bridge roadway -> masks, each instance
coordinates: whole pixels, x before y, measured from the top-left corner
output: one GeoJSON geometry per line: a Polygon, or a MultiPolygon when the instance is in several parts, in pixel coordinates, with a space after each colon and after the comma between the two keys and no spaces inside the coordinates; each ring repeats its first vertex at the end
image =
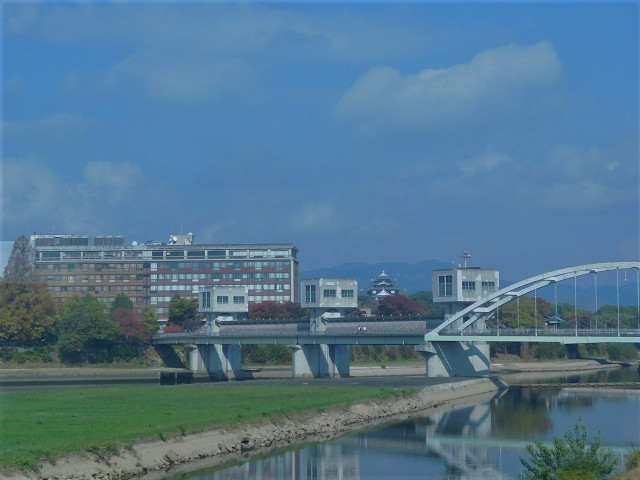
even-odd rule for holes
{"type": "Polygon", "coordinates": [[[232,345],[252,344],[317,345],[321,344],[330,345],[419,345],[423,343],[425,336],[429,331],[425,328],[420,329],[386,328],[368,328],[364,331],[355,327],[316,331],[281,330],[271,329],[239,330],[230,329],[216,333],[198,332],[191,332],[164,334],[156,334],[153,338],[153,344],[192,344],[196,345],[209,344],[232,345]]]}
{"type": "Polygon", "coordinates": [[[475,342],[521,342],[544,343],[582,344],[593,343],[640,343],[640,329],[619,329],[615,328],[597,329],[583,329],[527,328],[503,328],[499,329],[469,329],[465,330],[455,329],[442,330],[440,334],[431,332],[425,335],[424,341],[453,341],[458,342],[462,341],[475,342]]]}

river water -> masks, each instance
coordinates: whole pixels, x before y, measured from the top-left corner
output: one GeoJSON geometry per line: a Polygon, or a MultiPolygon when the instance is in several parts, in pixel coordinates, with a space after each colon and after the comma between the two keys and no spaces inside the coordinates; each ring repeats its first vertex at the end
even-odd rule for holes
{"type": "MultiPolygon", "coordinates": [[[[448,480],[515,479],[522,470],[519,457],[527,458],[526,445],[536,440],[549,443],[553,437],[560,437],[580,419],[587,427],[590,440],[600,431],[603,443],[614,451],[622,463],[622,455],[634,448],[640,448],[640,391],[632,393],[574,388],[552,388],[540,389],[524,387],[510,389],[494,395],[474,399],[475,403],[459,405],[449,410],[356,433],[330,441],[294,449],[226,468],[197,472],[180,478],[192,480],[270,479],[343,479],[377,480],[382,479],[444,479],[448,480]]],[[[636,369],[618,369],[556,379],[560,382],[594,382],[639,381],[636,369]]]]}

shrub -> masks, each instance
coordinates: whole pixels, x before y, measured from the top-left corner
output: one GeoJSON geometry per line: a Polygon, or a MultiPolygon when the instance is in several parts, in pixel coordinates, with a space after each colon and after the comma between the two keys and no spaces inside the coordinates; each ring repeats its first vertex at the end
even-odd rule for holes
{"type": "Polygon", "coordinates": [[[628,344],[608,343],[606,347],[609,359],[617,361],[627,361],[636,360],[638,356],[638,349],[632,344],[628,344]]]}
{"type": "Polygon", "coordinates": [[[626,461],[625,466],[627,470],[630,470],[639,466],[640,464],[640,450],[636,450],[631,452],[628,456],[626,461]]]}
{"type": "Polygon", "coordinates": [[[553,359],[566,358],[566,349],[563,344],[555,343],[539,343],[532,348],[532,354],[535,358],[542,359],[553,359]]]}
{"type": "Polygon", "coordinates": [[[573,480],[577,479],[590,480],[598,480],[605,479],[614,469],[618,461],[611,450],[602,446],[599,432],[590,444],[587,440],[587,429],[580,419],[575,425],[564,433],[564,439],[554,438],[552,447],[548,447],[538,441],[527,446],[527,450],[530,456],[530,462],[522,458],[519,459],[525,470],[524,474],[517,476],[521,480],[573,480]]]}

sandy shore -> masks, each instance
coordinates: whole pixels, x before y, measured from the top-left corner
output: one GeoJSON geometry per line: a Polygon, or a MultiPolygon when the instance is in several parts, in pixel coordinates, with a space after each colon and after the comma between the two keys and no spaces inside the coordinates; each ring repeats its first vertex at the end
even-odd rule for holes
{"type": "Polygon", "coordinates": [[[150,480],[180,473],[181,465],[187,471],[200,468],[211,467],[304,442],[311,442],[334,437],[359,428],[452,406],[457,402],[482,394],[494,394],[502,385],[495,379],[481,378],[429,386],[412,396],[349,406],[319,413],[311,413],[293,418],[285,418],[277,422],[266,422],[241,425],[233,429],[214,429],[188,435],[169,438],[165,441],[157,440],[137,443],[130,449],[120,449],[118,455],[88,453],[84,452],[59,458],[54,463],[44,462],[39,470],[27,472],[4,472],[0,477],[13,480],[34,479],[123,479],[135,477],[143,477],[150,480]]]}

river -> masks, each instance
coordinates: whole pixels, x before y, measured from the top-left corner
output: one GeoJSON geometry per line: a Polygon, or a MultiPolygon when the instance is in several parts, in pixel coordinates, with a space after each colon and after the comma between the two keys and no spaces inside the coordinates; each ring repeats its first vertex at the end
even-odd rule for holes
{"type": "MultiPolygon", "coordinates": [[[[272,479],[356,479],[367,480],[390,479],[444,479],[448,480],[515,479],[521,471],[520,457],[528,458],[525,446],[535,440],[550,442],[553,437],[560,437],[581,418],[587,427],[590,440],[600,431],[603,443],[614,450],[622,465],[622,455],[633,447],[640,448],[640,391],[632,392],[570,388],[550,388],[520,387],[507,390],[443,412],[360,432],[322,443],[305,446],[221,469],[197,472],[178,478],[191,480],[272,479]]],[[[583,382],[621,382],[638,381],[637,370],[629,368],[567,376],[555,380],[562,383],[583,382]]]]}

